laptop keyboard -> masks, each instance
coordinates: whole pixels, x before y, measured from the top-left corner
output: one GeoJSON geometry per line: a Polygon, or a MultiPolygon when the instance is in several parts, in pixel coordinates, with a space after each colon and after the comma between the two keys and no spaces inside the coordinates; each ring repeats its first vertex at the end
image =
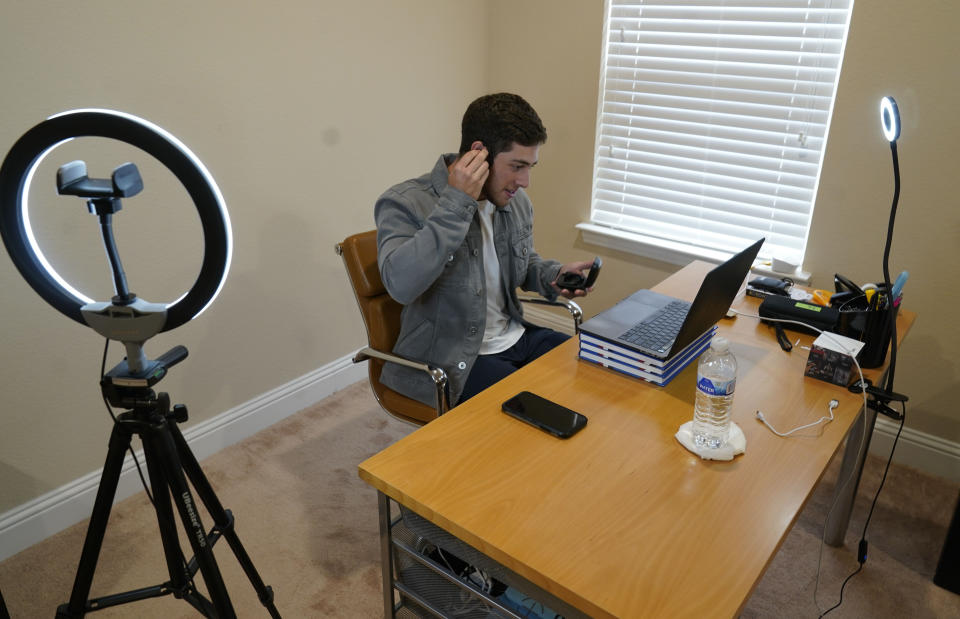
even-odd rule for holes
{"type": "Polygon", "coordinates": [[[620,336],[619,339],[646,349],[661,351],[666,351],[666,347],[674,340],[690,308],[690,303],[677,300],[671,302],[646,320],[635,325],[620,336]]]}

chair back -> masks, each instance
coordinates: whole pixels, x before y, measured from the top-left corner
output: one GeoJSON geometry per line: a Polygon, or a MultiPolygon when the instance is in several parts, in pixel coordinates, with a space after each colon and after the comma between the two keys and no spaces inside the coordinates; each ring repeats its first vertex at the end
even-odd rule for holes
{"type": "MultiPolygon", "coordinates": [[[[376,229],[349,236],[337,246],[337,252],[341,255],[365,325],[369,346],[377,351],[392,352],[400,331],[402,306],[387,293],[380,276],[377,260],[377,248],[376,229]]],[[[370,358],[368,374],[371,386],[380,405],[390,414],[421,425],[437,417],[436,409],[402,395],[379,383],[384,361],[370,358]]]]}
{"type": "Polygon", "coordinates": [[[400,315],[403,307],[390,297],[385,288],[381,279],[377,262],[377,250],[376,231],[372,230],[347,237],[340,245],[341,255],[351,282],[367,333],[368,345],[375,349],[383,351],[392,351],[400,330],[400,315]]]}

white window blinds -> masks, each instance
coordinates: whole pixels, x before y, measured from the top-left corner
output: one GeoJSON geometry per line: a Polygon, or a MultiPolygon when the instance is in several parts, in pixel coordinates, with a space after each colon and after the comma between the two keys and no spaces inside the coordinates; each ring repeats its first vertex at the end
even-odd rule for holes
{"type": "Polygon", "coordinates": [[[735,252],[762,236],[768,238],[760,255],[803,258],[853,0],[608,0],[591,217],[594,224],[714,251],[735,252]]]}

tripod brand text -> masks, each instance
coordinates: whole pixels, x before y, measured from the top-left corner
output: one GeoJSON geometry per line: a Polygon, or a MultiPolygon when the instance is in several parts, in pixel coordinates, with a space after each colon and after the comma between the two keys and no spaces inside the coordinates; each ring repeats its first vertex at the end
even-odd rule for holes
{"type": "Polygon", "coordinates": [[[206,540],[203,529],[200,523],[194,508],[191,495],[188,491],[181,494],[183,501],[191,522],[196,531],[196,536],[199,544],[202,548],[206,546],[206,540]]]}

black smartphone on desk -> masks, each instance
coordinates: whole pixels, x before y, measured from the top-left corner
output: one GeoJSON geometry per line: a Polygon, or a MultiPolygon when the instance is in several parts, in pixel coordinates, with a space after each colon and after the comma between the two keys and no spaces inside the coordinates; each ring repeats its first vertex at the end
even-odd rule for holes
{"type": "Polygon", "coordinates": [[[587,422],[587,417],[583,415],[528,391],[522,391],[502,404],[502,411],[560,438],[568,438],[584,427],[587,422]]]}

